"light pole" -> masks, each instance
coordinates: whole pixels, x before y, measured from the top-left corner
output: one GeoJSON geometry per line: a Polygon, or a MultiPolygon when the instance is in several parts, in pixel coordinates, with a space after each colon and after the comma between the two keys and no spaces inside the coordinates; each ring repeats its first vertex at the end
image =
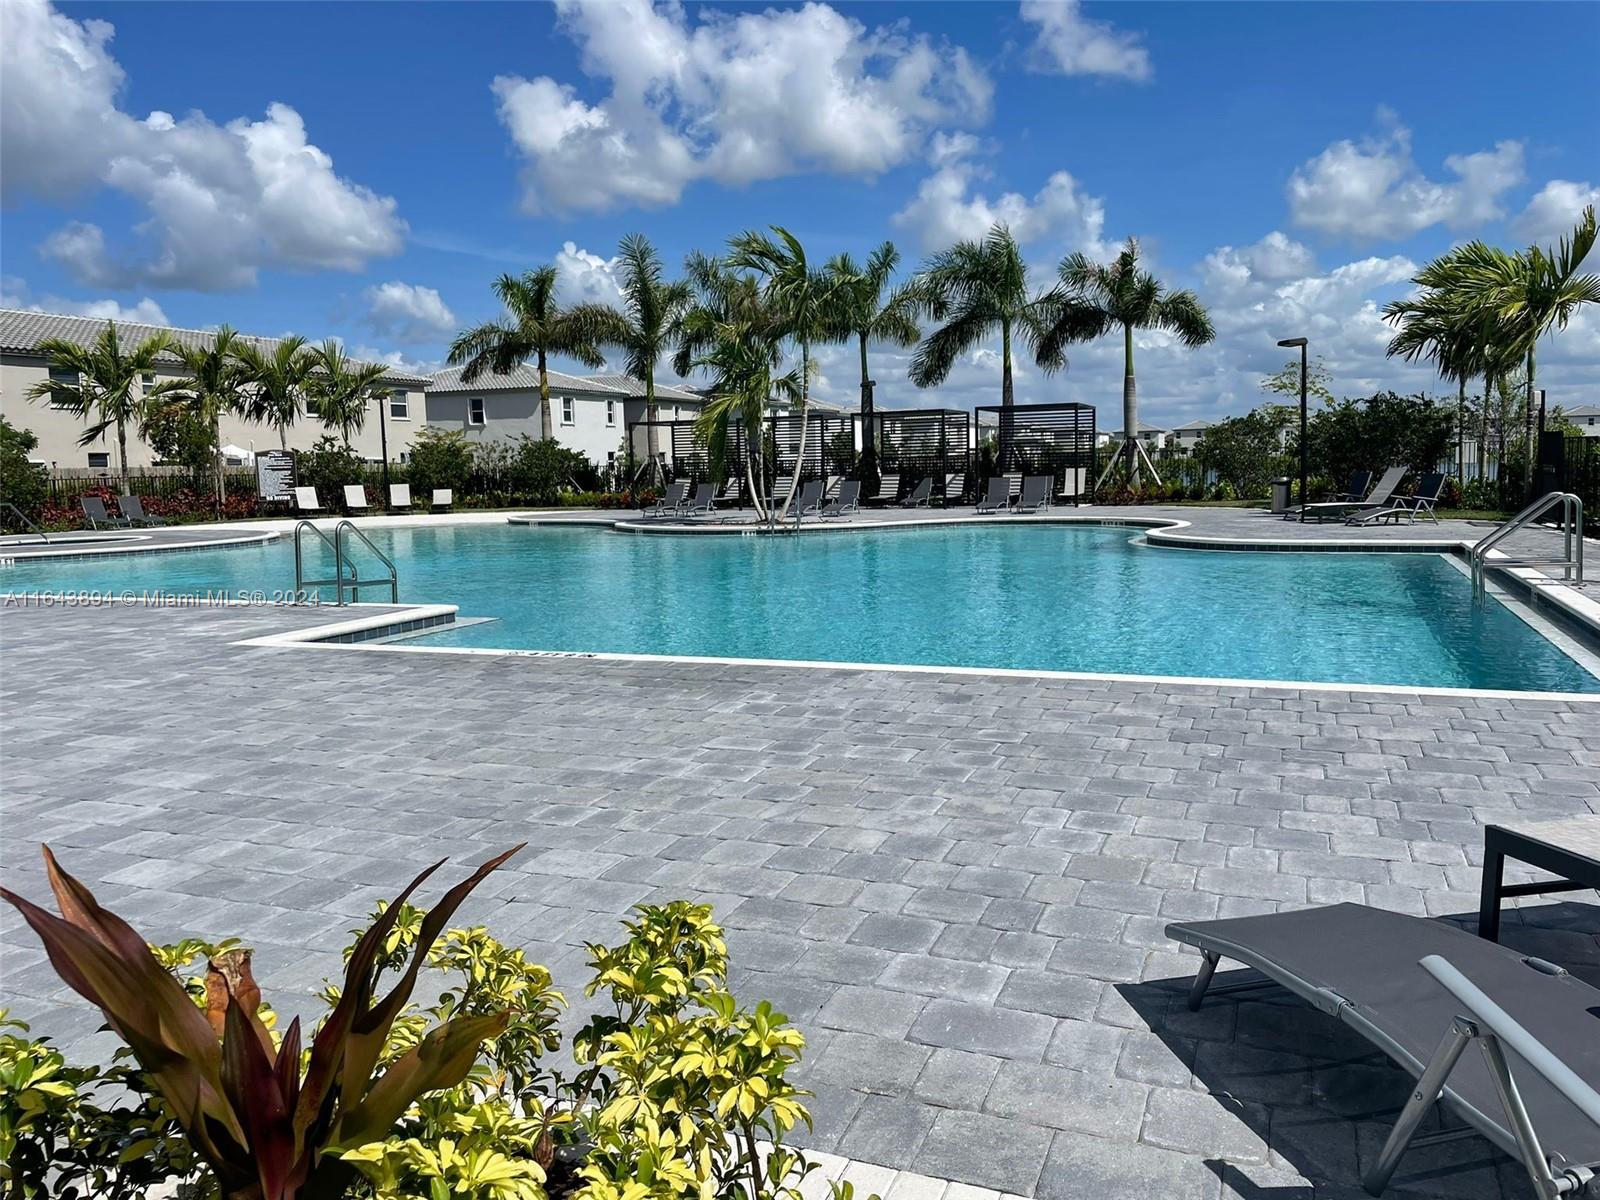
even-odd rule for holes
{"type": "Polygon", "coordinates": [[[390,493],[389,458],[387,451],[386,424],[386,412],[389,402],[389,393],[385,391],[377,394],[380,422],[380,451],[382,458],[381,475],[385,506],[389,501],[390,493]]]}
{"type": "Polygon", "coordinates": [[[1278,341],[1277,346],[1284,348],[1298,348],[1300,352],[1300,481],[1299,494],[1301,523],[1305,521],[1305,507],[1308,502],[1308,452],[1307,429],[1308,420],[1307,407],[1307,350],[1308,338],[1298,337],[1278,341]]]}

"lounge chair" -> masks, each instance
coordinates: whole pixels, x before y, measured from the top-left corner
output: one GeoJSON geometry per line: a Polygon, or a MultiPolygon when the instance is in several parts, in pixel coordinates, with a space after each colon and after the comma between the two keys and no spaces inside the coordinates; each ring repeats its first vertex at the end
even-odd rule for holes
{"type": "Polygon", "coordinates": [[[923,477],[900,503],[900,507],[906,508],[927,507],[931,506],[932,482],[932,477],[923,477]]]}
{"type": "Polygon", "coordinates": [[[858,512],[861,489],[860,480],[843,480],[837,496],[822,508],[819,515],[823,517],[842,517],[849,513],[858,512]]]}
{"type": "Polygon", "coordinates": [[[1358,470],[1351,475],[1347,489],[1342,492],[1336,492],[1330,498],[1333,502],[1342,501],[1359,502],[1363,500],[1369,491],[1375,474],[1369,470],[1358,470]]]}
{"type": "Polygon", "coordinates": [[[370,511],[364,485],[345,485],[343,489],[345,506],[351,513],[370,511]]]}
{"type": "Polygon", "coordinates": [[[297,511],[314,512],[320,511],[324,508],[314,486],[295,486],[293,489],[297,511]]]}
{"type": "Polygon", "coordinates": [[[820,512],[822,505],[825,486],[824,480],[802,481],[799,492],[791,506],[790,515],[796,518],[820,512]]]}
{"type": "Polygon", "coordinates": [[[645,507],[641,509],[643,517],[657,517],[680,513],[683,508],[688,492],[689,481],[679,480],[671,483],[653,506],[645,507]]]}
{"type": "MultiPolygon", "coordinates": [[[[1198,1010],[1207,992],[1242,991],[1276,983],[1355,1031],[1418,1080],[1385,1145],[1363,1178],[1368,1193],[1381,1195],[1423,1118],[1437,1101],[1509,1154],[1522,1160],[1540,1198],[1600,1196],[1600,990],[1555,967],[1444,923],[1355,904],[1167,926],[1168,935],[1201,951],[1204,960],[1190,992],[1189,1007],[1198,1010]],[[1221,958],[1242,962],[1266,977],[1210,986],[1221,958]],[[1462,1053],[1476,1040],[1483,1054],[1462,1053]]],[[[1252,1016],[1242,1009],[1236,1018],[1243,1026],[1252,1016]]]]}
{"type": "Polygon", "coordinates": [[[1290,509],[1285,515],[1287,519],[1292,519],[1298,514],[1304,519],[1323,520],[1348,518],[1354,512],[1387,507],[1404,478],[1406,467],[1388,467],[1377,484],[1364,499],[1356,501],[1332,501],[1307,504],[1298,509],[1290,509]]]}
{"type": "Polygon", "coordinates": [[[170,523],[166,518],[149,514],[144,509],[141,498],[135,495],[123,495],[118,498],[118,505],[122,515],[131,525],[148,527],[166,525],[170,523]]]}
{"type": "Polygon", "coordinates": [[[946,506],[959,502],[964,492],[965,472],[953,472],[947,474],[944,479],[943,500],[946,506]]]}
{"type": "Polygon", "coordinates": [[[97,530],[103,527],[114,528],[129,528],[131,523],[127,518],[109,513],[103,500],[96,496],[80,496],[80,503],[86,520],[90,529],[97,530]]]}
{"type": "Polygon", "coordinates": [[[1045,475],[1041,476],[1028,476],[1024,478],[1020,497],[1013,506],[1013,512],[1037,512],[1049,508],[1054,480],[1054,476],[1045,475]]]}
{"type": "Polygon", "coordinates": [[[896,502],[899,492],[899,474],[882,474],[880,478],[879,487],[873,499],[876,503],[889,504],[896,502]]]}
{"type": "Polygon", "coordinates": [[[389,500],[388,507],[391,512],[398,511],[409,511],[413,505],[409,483],[398,483],[389,485],[389,500]]]}
{"type": "Polygon", "coordinates": [[[445,488],[437,488],[432,491],[431,507],[433,511],[449,511],[453,505],[453,489],[445,488]]]}
{"type": "Polygon", "coordinates": [[[975,508],[978,513],[1008,512],[1010,508],[1010,480],[1004,476],[995,476],[987,479],[985,492],[975,508]]]}
{"type": "Polygon", "coordinates": [[[1346,518],[1348,524],[1373,524],[1388,520],[1398,523],[1400,517],[1405,517],[1414,525],[1420,512],[1438,523],[1434,508],[1442,492],[1445,476],[1441,473],[1431,473],[1423,476],[1412,496],[1395,496],[1388,506],[1375,509],[1365,509],[1346,518]]]}
{"type": "Polygon", "coordinates": [[[685,510],[687,515],[692,516],[702,514],[710,515],[717,511],[715,500],[716,486],[709,482],[697,483],[692,499],[685,510]]]}

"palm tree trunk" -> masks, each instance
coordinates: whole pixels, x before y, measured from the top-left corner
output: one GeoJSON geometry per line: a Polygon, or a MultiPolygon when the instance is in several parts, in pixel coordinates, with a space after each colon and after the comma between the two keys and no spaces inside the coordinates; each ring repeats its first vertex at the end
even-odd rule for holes
{"type": "Polygon", "coordinates": [[[215,490],[218,517],[222,515],[225,499],[225,474],[220,433],[220,412],[213,415],[212,422],[215,490]]]}
{"type": "Polygon", "coordinates": [[[127,458],[126,433],[125,421],[119,418],[116,424],[119,458],[119,468],[123,495],[131,494],[130,476],[127,458]]]}
{"type": "Polygon", "coordinates": [[[1140,467],[1136,445],[1138,434],[1137,398],[1134,368],[1132,330],[1131,324],[1124,324],[1125,346],[1125,368],[1123,388],[1124,436],[1124,450],[1126,455],[1128,476],[1131,486],[1137,488],[1140,483],[1140,467]]]}
{"type": "Polygon", "coordinates": [[[544,440],[554,440],[554,426],[551,408],[547,368],[547,357],[542,349],[538,352],[537,363],[541,412],[541,435],[544,440]]]}
{"type": "Polygon", "coordinates": [[[868,365],[868,335],[864,330],[859,332],[859,344],[861,391],[862,447],[858,473],[863,494],[869,496],[876,495],[881,480],[877,458],[873,394],[868,365]]]}
{"type": "Polygon", "coordinates": [[[1002,347],[1003,363],[1002,386],[1002,406],[1011,407],[1014,401],[1011,348],[1010,321],[1002,321],[1002,347]]]}
{"type": "Polygon", "coordinates": [[[1465,372],[1459,377],[1457,423],[1457,482],[1460,487],[1465,487],[1465,457],[1466,395],[1467,382],[1465,372]]]}
{"type": "Polygon", "coordinates": [[[280,437],[280,448],[285,451],[288,451],[287,440],[287,425],[279,424],[278,429],[280,437]]]}
{"type": "Polygon", "coordinates": [[[802,420],[797,458],[791,481],[790,493],[785,506],[786,513],[792,510],[798,498],[798,492],[805,459],[809,419],[809,342],[801,341],[802,363],[801,410],[800,415],[802,420]]]}

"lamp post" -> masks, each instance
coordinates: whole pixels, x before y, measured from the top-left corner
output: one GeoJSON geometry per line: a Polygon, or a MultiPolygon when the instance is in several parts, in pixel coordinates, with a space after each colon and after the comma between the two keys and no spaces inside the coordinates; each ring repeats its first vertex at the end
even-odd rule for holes
{"type": "Polygon", "coordinates": [[[389,402],[389,393],[384,391],[378,393],[376,397],[379,409],[380,427],[380,452],[382,457],[381,474],[384,499],[384,504],[388,504],[390,495],[389,460],[387,449],[386,424],[386,412],[389,402]]]}
{"type": "Polygon", "coordinates": [[[1300,521],[1304,523],[1308,489],[1307,394],[1307,350],[1308,338],[1298,337],[1278,341],[1277,345],[1282,348],[1298,348],[1300,352],[1300,486],[1299,490],[1300,508],[1300,521]]]}

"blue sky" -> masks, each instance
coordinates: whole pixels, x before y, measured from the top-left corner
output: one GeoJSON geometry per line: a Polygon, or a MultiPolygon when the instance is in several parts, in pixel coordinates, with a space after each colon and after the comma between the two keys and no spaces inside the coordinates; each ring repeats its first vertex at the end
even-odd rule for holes
{"type": "MultiPolygon", "coordinates": [[[[493,315],[493,275],[556,260],[572,297],[609,298],[617,238],[645,231],[671,265],[741,228],[782,223],[818,258],[895,239],[910,270],[926,251],[1004,216],[1017,231],[1040,286],[1068,250],[1106,254],[1134,234],[1163,280],[1197,290],[1218,323],[1217,344],[1195,353],[1146,336],[1137,349],[1145,417],[1170,422],[1252,407],[1259,375],[1281,362],[1274,338],[1306,332],[1344,391],[1432,386],[1428,370],[1385,362],[1376,305],[1403,292],[1416,265],[1465,237],[1517,245],[1555,235],[1600,188],[1600,128],[1589,91],[1600,52],[1600,6],[1589,4],[977,4],[753,6],[614,4],[61,4],[8,0],[0,11],[0,169],[6,205],[0,251],[5,303],[342,338],[360,352],[418,365],[437,364],[454,329],[493,315]],[[1506,47],[1528,50],[1507,69],[1506,47]]],[[[979,349],[935,395],[904,382],[905,352],[880,351],[874,370],[890,405],[992,403],[999,384],[993,350],[979,349]]],[[[1077,347],[1067,374],[1047,379],[1023,365],[1018,398],[1090,400],[1116,420],[1121,347],[1077,347]]],[[[1552,399],[1574,402],[1600,362],[1600,321],[1589,316],[1543,350],[1552,399]]],[[[854,399],[851,355],[824,349],[820,393],[854,399]]]]}

